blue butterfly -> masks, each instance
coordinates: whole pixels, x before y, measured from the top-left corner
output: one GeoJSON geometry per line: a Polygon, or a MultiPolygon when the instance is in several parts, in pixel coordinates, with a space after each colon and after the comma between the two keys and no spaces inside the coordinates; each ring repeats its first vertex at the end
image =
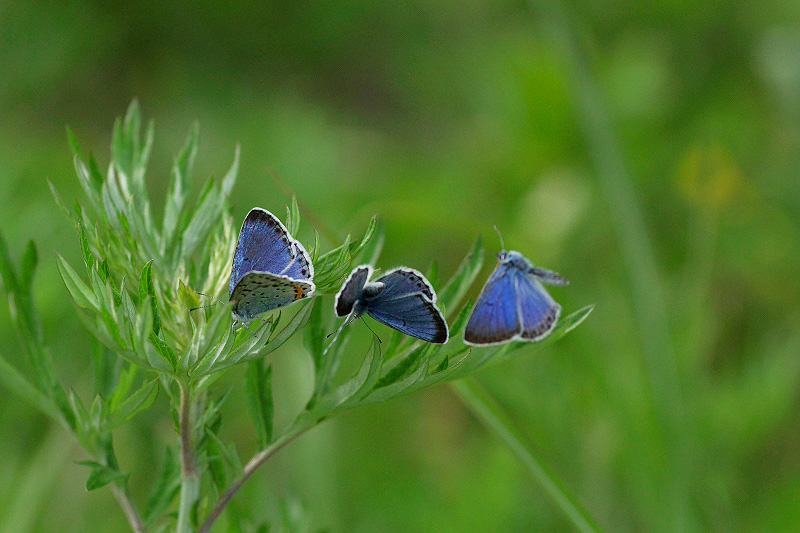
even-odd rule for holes
{"type": "Polygon", "coordinates": [[[464,339],[467,344],[478,345],[498,344],[514,340],[535,341],[543,339],[553,330],[560,316],[561,307],[547,292],[540,282],[563,286],[569,283],[564,277],[557,273],[534,266],[527,258],[517,251],[504,251],[498,254],[499,264],[486,283],[472,312],[465,329],[464,339]]]}
{"type": "Polygon", "coordinates": [[[366,313],[377,320],[408,335],[433,343],[446,343],[449,338],[449,329],[442,314],[435,304],[436,294],[429,281],[419,272],[411,268],[401,267],[389,271],[375,280],[369,281],[374,268],[369,265],[360,265],[353,270],[335,297],[335,310],[338,317],[351,315],[339,331],[352,320],[366,313]]]}
{"type": "Polygon", "coordinates": [[[230,280],[230,301],[234,302],[233,315],[236,320],[246,323],[257,316],[271,310],[288,305],[298,300],[311,296],[316,289],[313,281],[314,269],[310,256],[301,243],[294,238],[275,215],[261,208],[253,208],[245,219],[240,232],[234,257],[230,280]]]}

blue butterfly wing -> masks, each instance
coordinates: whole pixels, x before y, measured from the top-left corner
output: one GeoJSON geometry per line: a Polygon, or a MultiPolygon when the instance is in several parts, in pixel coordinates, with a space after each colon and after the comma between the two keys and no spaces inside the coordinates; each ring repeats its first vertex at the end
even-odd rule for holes
{"type": "Polygon", "coordinates": [[[407,267],[400,267],[390,271],[374,281],[384,283],[384,288],[381,293],[381,298],[390,298],[404,294],[421,293],[425,295],[428,299],[434,302],[436,301],[436,296],[432,286],[425,276],[418,271],[407,267]]]}
{"type": "Polygon", "coordinates": [[[230,293],[232,298],[236,286],[247,273],[253,271],[269,272],[277,274],[285,274],[290,270],[298,270],[298,275],[304,267],[311,276],[295,276],[287,274],[295,279],[311,279],[313,271],[304,249],[298,255],[297,244],[278,218],[268,211],[260,208],[254,208],[248,214],[243,223],[239,236],[232,269],[230,283],[230,293]],[[295,260],[300,255],[300,261],[295,260]]]}
{"type": "Polygon", "coordinates": [[[292,246],[293,260],[280,272],[294,279],[312,281],[314,274],[314,269],[310,256],[302,244],[290,236],[289,240],[292,246]]]}
{"type": "Polygon", "coordinates": [[[449,338],[449,331],[446,321],[437,307],[427,296],[418,292],[397,297],[385,298],[383,291],[376,297],[365,301],[367,313],[377,320],[408,335],[433,343],[446,343],[449,338]]]}
{"type": "Polygon", "coordinates": [[[555,326],[560,315],[561,307],[549,294],[539,281],[529,275],[519,276],[517,283],[517,297],[519,308],[521,327],[521,338],[528,340],[539,340],[547,336],[555,326]]]}
{"type": "Polygon", "coordinates": [[[335,309],[337,316],[341,317],[350,314],[356,301],[362,296],[364,286],[372,272],[372,267],[368,265],[360,265],[353,270],[344,283],[336,296],[335,303],[335,309]]]}
{"type": "Polygon", "coordinates": [[[466,343],[479,345],[499,343],[510,340],[520,333],[519,309],[517,295],[517,280],[526,274],[510,265],[501,262],[492,274],[483,289],[474,307],[465,329],[464,338],[466,343]]]}

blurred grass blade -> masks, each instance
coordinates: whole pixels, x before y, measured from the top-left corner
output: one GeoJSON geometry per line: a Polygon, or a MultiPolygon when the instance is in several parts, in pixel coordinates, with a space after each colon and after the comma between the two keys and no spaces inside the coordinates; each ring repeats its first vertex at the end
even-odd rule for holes
{"type": "Polygon", "coordinates": [[[260,449],[265,448],[272,439],[274,410],[272,391],[272,366],[267,364],[265,368],[264,359],[258,359],[249,362],[246,374],[245,390],[248,407],[258,433],[260,449]]]}
{"type": "Polygon", "coordinates": [[[678,531],[688,529],[690,524],[699,519],[686,489],[693,484],[696,445],[691,444],[696,431],[686,408],[687,403],[671,336],[662,284],[657,267],[655,254],[637,195],[598,85],[593,76],[581,44],[587,39],[579,40],[576,25],[560,0],[532,3],[533,10],[543,10],[558,49],[563,53],[581,124],[597,175],[612,214],[611,218],[628,274],[638,327],[652,394],[655,413],[661,426],[657,437],[669,450],[668,508],[670,523],[663,525],[667,529],[678,531]]]}
{"type": "Polygon", "coordinates": [[[0,357],[0,382],[7,390],[17,394],[17,395],[42,412],[57,420],[61,419],[61,414],[53,402],[44,394],[26,379],[15,367],[8,363],[4,357],[0,357]]]}
{"type": "Polygon", "coordinates": [[[20,472],[13,481],[13,490],[8,493],[10,498],[0,510],[0,532],[25,532],[34,531],[41,515],[46,513],[44,507],[52,505],[53,487],[61,478],[59,474],[69,462],[68,458],[73,453],[74,439],[68,438],[60,427],[53,426],[44,437],[40,437],[35,453],[29,456],[24,464],[20,465],[20,472]]]}
{"type": "Polygon", "coordinates": [[[483,266],[484,252],[484,245],[481,237],[478,237],[470,250],[459,266],[456,271],[437,294],[437,301],[451,312],[456,309],[457,305],[474,281],[483,266]]]}
{"type": "Polygon", "coordinates": [[[144,511],[144,522],[149,522],[166,510],[177,495],[180,489],[180,468],[175,458],[172,448],[167,447],[163,466],[160,474],[147,500],[144,511]]]}
{"type": "Polygon", "coordinates": [[[10,252],[2,232],[0,232],[0,277],[7,293],[16,293],[19,289],[19,285],[15,266],[12,260],[10,252]]]}
{"type": "Polygon", "coordinates": [[[235,150],[233,163],[221,181],[221,194],[226,200],[230,195],[235,184],[238,174],[240,158],[241,146],[237,143],[235,150]]]}
{"type": "Polygon", "coordinates": [[[30,294],[35,270],[38,264],[38,255],[35,243],[31,240],[29,242],[22,259],[19,275],[19,283],[21,292],[30,294]]]}
{"type": "Polygon", "coordinates": [[[547,493],[562,510],[578,531],[585,532],[596,532],[601,530],[597,523],[575,496],[569,491],[564,483],[539,460],[521,432],[486,390],[474,378],[468,378],[451,383],[453,388],[468,407],[510,446],[547,493]]]}

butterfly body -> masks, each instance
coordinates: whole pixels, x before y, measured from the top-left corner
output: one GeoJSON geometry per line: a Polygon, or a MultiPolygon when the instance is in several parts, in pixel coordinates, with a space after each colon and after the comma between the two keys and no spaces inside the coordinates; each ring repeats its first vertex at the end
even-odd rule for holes
{"type": "Polygon", "coordinates": [[[516,251],[503,251],[498,254],[499,263],[484,287],[465,328],[464,340],[467,344],[480,345],[498,344],[515,340],[530,341],[537,341],[546,337],[556,325],[561,313],[561,307],[548,293],[542,285],[541,281],[557,285],[567,285],[568,281],[559,274],[533,265],[524,255],[516,251]]]}
{"type": "Polygon", "coordinates": [[[313,282],[314,270],[310,256],[301,243],[294,238],[276,216],[262,208],[254,208],[247,215],[239,235],[230,278],[230,300],[234,302],[233,315],[236,320],[246,323],[261,314],[311,296],[316,288],[313,282]]]}
{"type": "Polygon", "coordinates": [[[443,316],[435,304],[436,296],[434,289],[425,277],[419,272],[411,268],[401,267],[391,270],[373,281],[369,281],[373,271],[371,265],[362,265],[355,268],[345,282],[336,297],[335,309],[338,316],[351,316],[351,320],[366,314],[379,321],[406,334],[434,343],[445,343],[449,338],[449,330],[443,316]]]}

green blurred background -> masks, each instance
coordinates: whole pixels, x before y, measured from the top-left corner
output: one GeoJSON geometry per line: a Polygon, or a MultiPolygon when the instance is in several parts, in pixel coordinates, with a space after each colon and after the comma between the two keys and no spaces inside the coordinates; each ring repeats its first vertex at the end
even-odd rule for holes
{"type": "MultiPolygon", "coordinates": [[[[800,4],[791,1],[531,3],[487,0],[418,2],[108,3],[2,2],[0,14],[0,226],[17,258],[30,238],[38,243],[41,259],[35,290],[63,384],[81,393],[90,386],[89,341],[55,269],[54,249],[79,264],[78,240],[47,192],[49,178],[69,202],[81,197],[65,133],[70,124],[84,147],[107,164],[112,123],[136,97],[157,129],[148,182],[159,214],[172,160],[194,120],[202,125],[195,179],[224,174],[240,141],[243,159],[233,207],[239,221],[255,204],[282,214],[289,197],[273,177],[283,180],[320,223],[339,236],[362,232],[374,211],[386,222],[387,240],[381,266],[409,265],[423,270],[436,258],[442,277],[450,275],[478,233],[493,251],[500,248],[491,226],[498,224],[508,245],[571,279],[571,287],[551,291],[567,313],[596,302],[589,320],[563,340],[537,351],[533,346],[478,376],[598,521],[610,531],[790,529],[800,520],[800,179],[800,4]]],[[[312,527],[338,531],[503,531],[568,530],[572,527],[506,445],[479,423],[445,384],[392,403],[360,409],[322,425],[283,451],[242,490],[235,505],[275,524],[283,508],[303,515],[312,527]]],[[[124,531],[128,527],[108,489],[85,493],[86,468],[72,462],[86,458],[59,426],[4,391],[0,398],[0,521],[6,531],[124,531]]],[[[164,399],[116,436],[119,457],[139,501],[145,498],[166,443],[176,439],[164,399]]],[[[276,359],[276,401],[280,423],[305,401],[310,363],[298,342],[276,359]]],[[[237,369],[218,384],[235,390],[225,409],[225,438],[234,440],[245,458],[253,451],[255,436],[241,398],[242,372],[237,369]]],[[[20,365],[8,311],[0,310],[2,353],[20,365]]],[[[308,216],[301,237],[310,240],[308,216]]]]}

